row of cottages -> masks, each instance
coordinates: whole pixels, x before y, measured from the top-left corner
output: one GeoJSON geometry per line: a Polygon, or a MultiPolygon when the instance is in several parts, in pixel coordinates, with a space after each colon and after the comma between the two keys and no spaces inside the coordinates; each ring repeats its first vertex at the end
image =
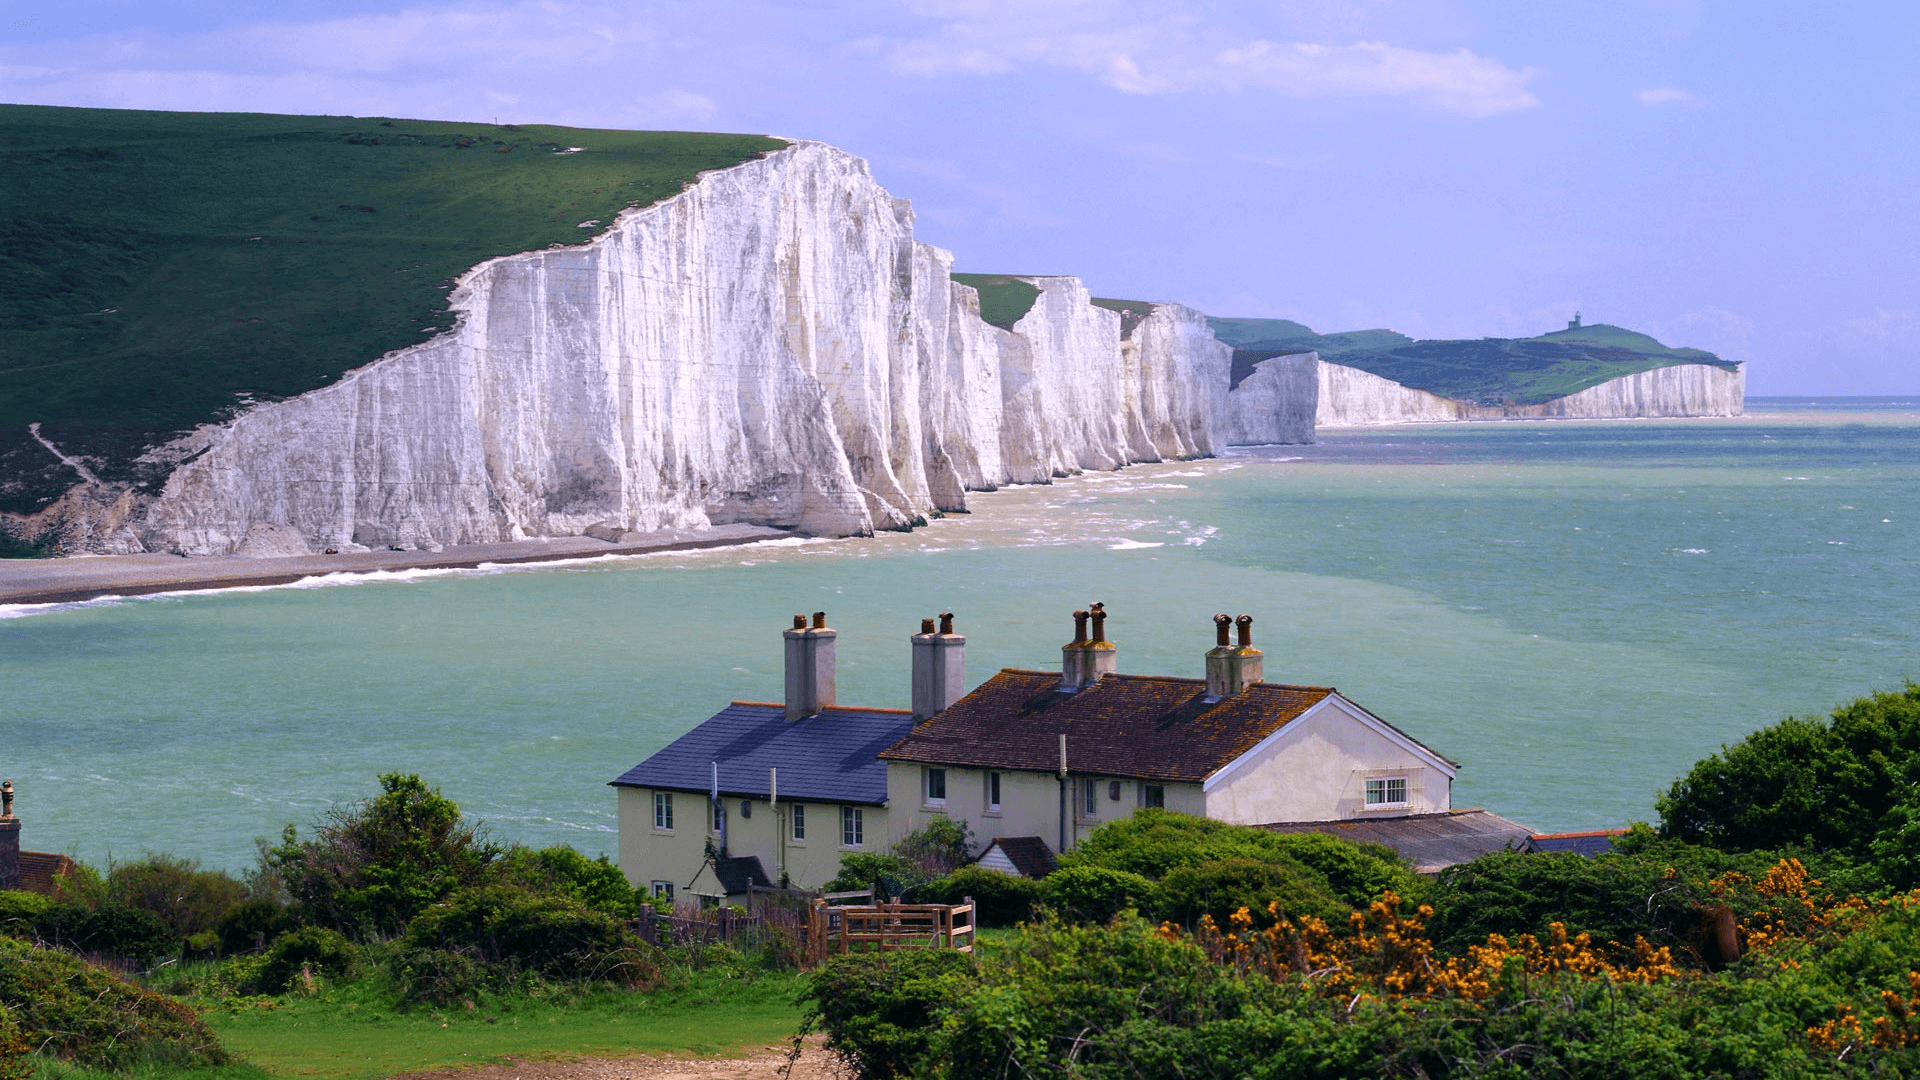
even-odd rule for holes
{"type": "Polygon", "coordinates": [[[964,820],[985,843],[984,864],[1035,874],[1098,827],[1146,806],[1241,824],[1362,823],[1376,818],[1447,818],[1456,764],[1331,689],[1265,682],[1262,653],[1251,644],[1251,617],[1215,616],[1216,642],[1204,655],[1204,678],[1119,674],[1102,604],[1078,612],[1059,672],[1005,669],[966,691],[963,638],[949,613],[911,637],[913,710],[842,707],[835,702],[835,634],[820,612],[784,631],[786,694],[782,703],[736,701],[617,779],[619,865],[632,882],[662,896],[738,897],[753,887],[817,888],[836,875],[844,852],[879,851],[940,815],[964,820]]]}

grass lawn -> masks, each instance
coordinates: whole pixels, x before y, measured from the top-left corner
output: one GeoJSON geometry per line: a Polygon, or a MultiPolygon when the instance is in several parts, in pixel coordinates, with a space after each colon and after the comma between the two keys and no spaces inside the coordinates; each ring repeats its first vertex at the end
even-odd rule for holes
{"type": "Polygon", "coordinates": [[[0,509],[35,510],[78,478],[27,434],[29,422],[108,480],[151,480],[162,470],[133,462],[143,448],[201,423],[223,419],[245,401],[285,398],[316,389],[394,349],[418,343],[453,323],[445,298],[452,279],[490,257],[585,241],[607,228],[622,209],[674,196],[705,170],[724,168],[786,144],[752,135],[619,131],[374,118],[154,112],[0,105],[0,175],[6,176],[7,212],[0,224],[0,509]]]}
{"type": "Polygon", "coordinates": [[[990,324],[1009,331],[1030,310],[1040,293],[1038,288],[1020,277],[1007,275],[953,273],[951,277],[953,281],[975,288],[980,297],[981,318],[990,324]]]}
{"type": "MultiPolygon", "coordinates": [[[[347,988],[312,998],[289,997],[277,1008],[216,1009],[203,1016],[229,1051],[272,1076],[329,1080],[368,1080],[404,1072],[515,1058],[732,1055],[790,1040],[798,1028],[802,1008],[795,1001],[802,976],[781,973],[745,975],[736,980],[704,976],[691,987],[650,993],[603,993],[578,1001],[558,1002],[522,998],[484,1003],[468,1009],[394,1011],[387,1003],[347,988]]],[[[211,1074],[227,1070],[199,1070],[195,1080],[224,1080],[211,1074]]]]}

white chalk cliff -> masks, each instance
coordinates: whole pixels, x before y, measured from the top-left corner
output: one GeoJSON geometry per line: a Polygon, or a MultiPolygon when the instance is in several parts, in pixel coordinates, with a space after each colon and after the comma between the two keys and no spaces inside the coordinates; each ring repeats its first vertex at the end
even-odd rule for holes
{"type": "Polygon", "coordinates": [[[366,545],[410,547],[744,522],[839,536],[909,526],[935,511],[964,509],[966,492],[1137,462],[1211,453],[1224,444],[1230,350],[1213,338],[1198,311],[1164,303],[1122,336],[1120,314],[1094,306],[1076,278],[1032,278],[1042,295],[1010,333],[980,320],[976,291],[950,281],[951,255],[914,240],[911,208],[875,184],[863,160],[819,143],[803,143],[704,177],[680,196],[626,214],[591,244],[499,257],[468,271],[450,296],[460,318],[454,330],[345,374],[337,384],[204,428],[167,450],[184,458],[155,497],[91,489],[67,503],[86,512],[89,550],[215,554],[366,545]]]}
{"type": "Polygon", "coordinates": [[[1230,445],[1297,444],[1312,443],[1323,389],[1321,373],[1327,368],[1313,351],[1272,357],[1255,364],[1253,372],[1232,388],[1229,397],[1228,441],[1230,445]]]}
{"type": "Polygon", "coordinates": [[[1745,366],[1731,371],[1713,365],[1679,364],[1620,377],[1565,397],[1535,405],[1517,406],[1484,405],[1453,399],[1414,389],[1359,369],[1321,361],[1319,368],[1316,426],[1331,427],[1472,420],[1534,419],[1591,419],[1734,416],[1744,412],[1745,366]]]}

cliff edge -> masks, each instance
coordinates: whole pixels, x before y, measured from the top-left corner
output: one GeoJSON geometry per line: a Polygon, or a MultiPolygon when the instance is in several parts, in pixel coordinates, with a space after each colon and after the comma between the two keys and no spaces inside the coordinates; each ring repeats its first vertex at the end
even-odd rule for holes
{"type": "Polygon", "coordinates": [[[1135,462],[1213,453],[1223,443],[1230,349],[1213,338],[1198,311],[1163,303],[1123,331],[1121,314],[1094,305],[1076,278],[1030,277],[1041,295],[1011,331],[982,321],[975,291],[950,279],[951,255],[913,239],[913,212],[874,182],[863,160],[822,144],[802,142],[718,172],[664,202],[628,212],[590,244],[495,258],[463,274],[451,296],[454,328],[347,373],[338,383],[210,425],[155,451],[156,460],[178,460],[157,495],[88,481],[40,515],[63,523],[67,550],[216,554],[402,548],[747,523],[833,536],[909,527],[935,512],[965,509],[965,492],[1135,462]]]}

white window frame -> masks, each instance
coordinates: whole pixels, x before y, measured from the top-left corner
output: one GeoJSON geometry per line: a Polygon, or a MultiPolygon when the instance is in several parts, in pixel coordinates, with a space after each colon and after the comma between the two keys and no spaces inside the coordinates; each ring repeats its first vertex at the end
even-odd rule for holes
{"type": "Polygon", "coordinates": [[[673,801],[671,792],[655,791],[653,795],[654,830],[661,832],[673,832],[673,801]]]}
{"type": "Polygon", "coordinates": [[[1404,774],[1379,775],[1363,779],[1363,808],[1369,810],[1403,808],[1409,806],[1409,777],[1404,774]],[[1396,785],[1398,790],[1399,799],[1392,798],[1396,785]]]}
{"type": "Polygon", "coordinates": [[[790,838],[793,842],[804,843],[806,838],[805,804],[793,803],[790,807],[789,815],[790,819],[790,838]]]}
{"type": "Polygon", "coordinates": [[[726,826],[726,810],[724,798],[717,800],[710,800],[711,818],[711,831],[716,834],[724,834],[726,826]]]}
{"type": "Polygon", "coordinates": [[[1138,804],[1144,808],[1165,808],[1166,784],[1151,784],[1142,782],[1138,786],[1138,804]]]}
{"type": "Polygon", "coordinates": [[[857,848],[864,847],[864,831],[863,808],[852,806],[841,806],[842,847],[857,848]]]}
{"type": "Polygon", "coordinates": [[[942,767],[925,766],[922,771],[923,789],[923,805],[933,808],[943,808],[947,801],[947,770],[942,767]]]}
{"type": "Polygon", "coordinates": [[[664,898],[671,901],[674,897],[674,887],[672,881],[660,880],[653,880],[650,887],[650,895],[655,898],[664,898]]]}
{"type": "Polygon", "coordinates": [[[1099,803],[1103,781],[1093,777],[1086,777],[1081,779],[1081,790],[1079,803],[1082,819],[1087,820],[1096,820],[1099,816],[1099,803]]]}
{"type": "Polygon", "coordinates": [[[1002,774],[997,771],[989,771],[983,774],[984,787],[983,800],[986,815],[999,815],[1002,811],[1001,791],[1002,781],[1002,774]]]}

